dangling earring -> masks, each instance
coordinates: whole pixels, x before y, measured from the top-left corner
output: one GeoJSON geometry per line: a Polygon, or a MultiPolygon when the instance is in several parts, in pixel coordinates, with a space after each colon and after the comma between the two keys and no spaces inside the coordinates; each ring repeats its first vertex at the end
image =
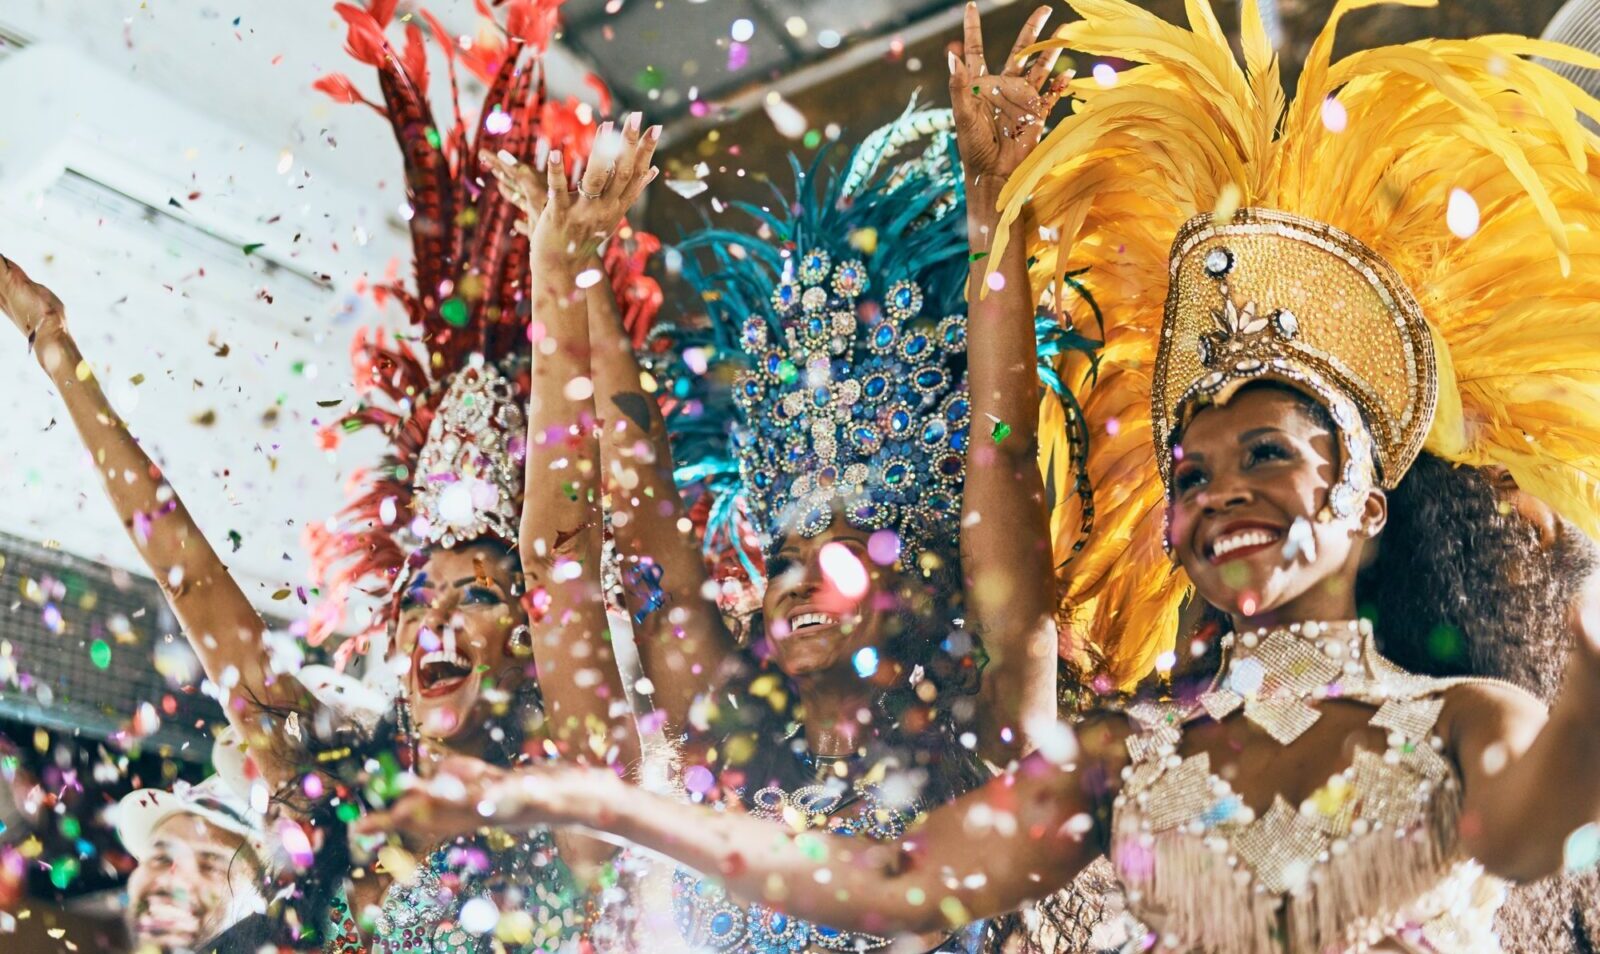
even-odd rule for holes
{"type": "Polygon", "coordinates": [[[531,656],[533,652],[531,633],[529,626],[525,624],[519,624],[510,632],[507,643],[510,654],[515,657],[524,658],[531,656]]]}

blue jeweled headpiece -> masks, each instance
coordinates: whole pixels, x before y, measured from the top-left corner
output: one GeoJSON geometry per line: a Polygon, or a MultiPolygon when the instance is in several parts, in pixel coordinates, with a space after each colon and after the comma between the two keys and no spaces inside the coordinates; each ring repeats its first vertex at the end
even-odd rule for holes
{"type": "MultiPolygon", "coordinates": [[[[712,363],[733,366],[732,459],[737,462],[745,507],[769,546],[790,531],[813,537],[828,528],[837,514],[859,529],[895,529],[907,566],[930,544],[955,545],[969,420],[965,373],[965,298],[967,246],[959,176],[954,166],[945,110],[912,113],[889,129],[930,126],[936,141],[913,162],[878,168],[897,137],[877,134],[861,146],[844,174],[821,175],[794,162],[798,197],[780,197],[784,214],[740,205],[770,239],[726,230],[708,229],[685,240],[685,276],[701,293],[711,319],[706,342],[712,363]]],[[[697,479],[709,478],[705,461],[677,457],[697,479]]],[[[702,413],[718,414],[714,398],[701,402],[702,413]]]]}

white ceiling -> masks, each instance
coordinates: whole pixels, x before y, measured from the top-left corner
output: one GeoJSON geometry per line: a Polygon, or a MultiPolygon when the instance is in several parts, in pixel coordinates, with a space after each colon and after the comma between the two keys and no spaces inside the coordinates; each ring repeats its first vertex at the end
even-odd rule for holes
{"type": "MultiPolygon", "coordinates": [[[[335,104],[310,87],[326,71],[343,71],[376,98],[371,71],[342,52],[344,29],[329,0],[182,0],[3,0],[0,30],[29,44],[0,63],[0,250],[60,293],[83,349],[122,412],[263,610],[301,616],[297,602],[273,602],[270,593],[307,582],[301,527],[337,511],[349,471],[375,462],[376,442],[358,435],[332,454],[318,447],[318,425],[338,412],[317,403],[352,399],[346,346],[357,325],[396,321],[355,289],[395,263],[407,275],[409,244],[396,218],[403,196],[399,157],[386,121],[364,108],[335,104]],[[85,207],[57,182],[64,167],[107,183],[146,204],[203,225],[227,241],[195,244],[176,231],[85,207]],[[290,272],[266,274],[260,264],[267,255],[303,273],[329,275],[331,291],[290,272]],[[264,247],[248,257],[239,244],[256,242],[264,247]],[[243,538],[234,553],[229,530],[243,538]]],[[[0,369],[8,412],[0,415],[0,529],[133,570],[144,569],[105,500],[58,399],[9,327],[0,327],[0,369]]],[[[455,32],[475,35],[482,25],[469,0],[439,0],[428,5],[455,32]]],[[[572,57],[552,64],[552,89],[577,93],[583,76],[572,57]]],[[[447,116],[443,62],[434,65],[436,110],[447,116]]]]}

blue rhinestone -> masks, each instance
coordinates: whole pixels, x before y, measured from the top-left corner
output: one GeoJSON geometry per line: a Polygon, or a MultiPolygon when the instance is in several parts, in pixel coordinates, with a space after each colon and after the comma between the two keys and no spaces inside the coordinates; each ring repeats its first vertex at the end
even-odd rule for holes
{"type": "Polygon", "coordinates": [[[896,334],[895,329],[891,326],[887,324],[880,324],[874,333],[873,340],[874,346],[880,348],[886,348],[892,345],[896,334]]]}
{"type": "Polygon", "coordinates": [[[953,422],[961,420],[967,417],[969,413],[968,402],[964,399],[958,399],[951,402],[947,408],[945,416],[947,420],[953,422]]]}
{"type": "Polygon", "coordinates": [[[949,445],[955,450],[964,452],[967,446],[969,433],[965,427],[951,434],[949,445]]]}
{"type": "Polygon", "coordinates": [[[734,927],[733,917],[725,912],[720,912],[711,919],[710,926],[712,932],[715,937],[721,937],[731,933],[734,927]]]}
{"type": "Polygon", "coordinates": [[[928,342],[926,335],[919,333],[908,339],[904,347],[904,354],[909,358],[915,358],[927,350],[928,342]]]}
{"type": "Polygon", "coordinates": [[[870,398],[876,399],[881,397],[887,392],[889,383],[887,376],[879,374],[869,377],[864,384],[864,393],[870,398]]]}
{"type": "Polygon", "coordinates": [[[884,476],[885,483],[890,486],[896,486],[906,479],[908,473],[908,469],[904,464],[896,462],[885,469],[884,476]]]}
{"type": "Polygon", "coordinates": [[[922,430],[921,438],[924,443],[932,445],[941,442],[947,434],[946,426],[943,421],[936,419],[926,423],[922,430]]]}
{"type": "Polygon", "coordinates": [[[897,410],[890,417],[890,427],[892,432],[898,435],[904,433],[911,425],[911,415],[906,410],[897,410]]]}
{"type": "Polygon", "coordinates": [[[915,380],[917,387],[924,390],[934,390],[940,388],[945,382],[945,376],[942,370],[936,369],[926,369],[917,373],[915,380]]]}

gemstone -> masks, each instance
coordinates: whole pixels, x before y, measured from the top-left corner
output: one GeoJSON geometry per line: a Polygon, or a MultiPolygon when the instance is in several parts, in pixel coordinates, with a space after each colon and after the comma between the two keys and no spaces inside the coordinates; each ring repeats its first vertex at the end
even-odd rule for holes
{"type": "Polygon", "coordinates": [[[1276,329],[1284,339],[1293,339],[1298,333],[1298,321],[1293,312],[1286,309],[1281,309],[1274,315],[1274,322],[1276,329]]]}
{"type": "Polygon", "coordinates": [[[1203,267],[1207,274],[1213,278],[1220,279],[1231,271],[1234,263],[1233,254],[1227,248],[1217,247],[1207,252],[1203,261],[1203,267]]]}

